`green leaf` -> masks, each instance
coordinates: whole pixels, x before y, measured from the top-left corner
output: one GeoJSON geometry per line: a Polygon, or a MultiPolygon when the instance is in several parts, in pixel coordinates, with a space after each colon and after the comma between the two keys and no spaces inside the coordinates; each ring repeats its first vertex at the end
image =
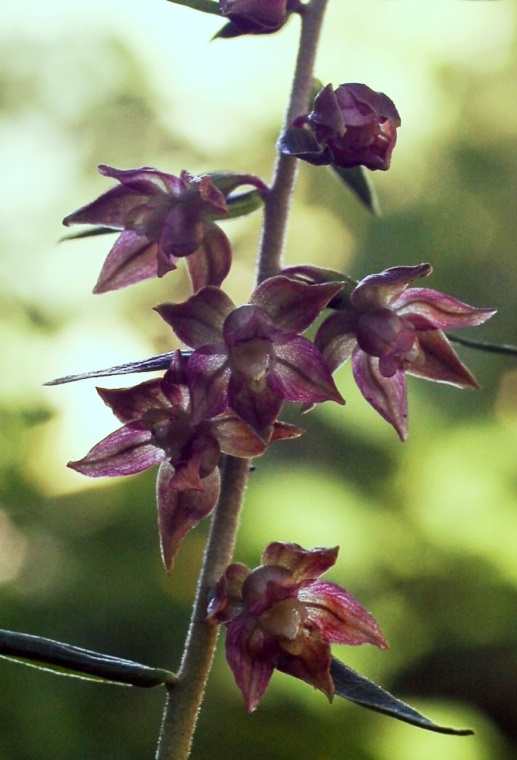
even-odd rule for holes
{"type": "Polygon", "coordinates": [[[380,207],[374,185],[364,167],[360,166],[351,168],[343,168],[332,165],[331,168],[336,173],[340,180],[346,184],[358,198],[374,215],[381,215],[380,207]]]}
{"type": "Polygon", "coordinates": [[[252,213],[262,207],[264,203],[263,195],[257,190],[253,190],[234,196],[227,197],[228,213],[223,219],[235,218],[252,213]]]}
{"type": "Polygon", "coordinates": [[[331,664],[330,672],[334,683],[337,695],[367,708],[384,714],[423,729],[439,733],[460,736],[472,735],[474,732],[470,729],[457,729],[441,726],[430,720],[371,681],[356,672],[333,657],[331,664]]]}
{"type": "Polygon", "coordinates": [[[220,16],[220,11],[218,3],[211,0],[168,0],[170,2],[197,10],[207,13],[220,16]]]}
{"type": "Polygon", "coordinates": [[[22,633],[0,630],[0,656],[12,660],[30,660],[25,664],[58,674],[81,678],[92,678],[119,685],[131,685],[147,688],[165,684],[172,685],[176,679],[173,673],[163,669],[154,668],[127,660],[95,652],[45,638],[22,633]],[[34,663],[44,663],[47,667],[42,667],[34,663]]]}

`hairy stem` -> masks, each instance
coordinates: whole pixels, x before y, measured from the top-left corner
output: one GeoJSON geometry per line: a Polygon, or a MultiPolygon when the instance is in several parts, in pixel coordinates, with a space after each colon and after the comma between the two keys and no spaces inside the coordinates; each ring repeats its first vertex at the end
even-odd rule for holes
{"type": "Polygon", "coordinates": [[[249,470],[249,460],[225,457],[220,498],[214,512],[200,575],[188,634],[182,661],[176,683],[168,688],[167,698],[156,756],[156,760],[185,760],[189,757],[192,740],[211,665],[219,627],[205,623],[208,594],[231,561],[249,470]]]}
{"type": "MultiPolygon", "coordinates": [[[[265,201],[264,218],[257,266],[256,285],[264,280],[280,272],[291,199],[297,175],[297,159],[280,153],[277,158],[272,184],[265,201]]],[[[318,42],[327,0],[313,0],[303,7],[300,42],[290,98],[285,120],[285,127],[289,126],[296,117],[309,111],[309,103],[313,80],[313,72],[318,42]]]]}

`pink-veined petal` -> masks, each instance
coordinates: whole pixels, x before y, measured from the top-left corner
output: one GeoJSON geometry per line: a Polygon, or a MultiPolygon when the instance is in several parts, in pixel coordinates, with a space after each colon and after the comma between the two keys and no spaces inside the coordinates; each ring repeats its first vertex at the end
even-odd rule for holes
{"type": "Polygon", "coordinates": [[[388,422],[393,426],[403,441],[407,439],[408,429],[408,419],[406,381],[404,372],[399,370],[390,378],[383,377],[380,373],[378,367],[378,359],[371,357],[357,348],[352,356],[352,365],[354,378],[362,394],[368,403],[388,422]]]}
{"type": "Polygon", "coordinates": [[[232,259],[231,246],[226,234],[214,223],[205,221],[203,225],[204,235],[202,242],[196,251],[185,260],[194,292],[198,291],[208,285],[220,287],[230,270],[232,259]]]}
{"type": "Polygon", "coordinates": [[[203,288],[184,302],[177,304],[165,303],[154,308],[160,315],[172,328],[180,340],[187,345],[195,349],[205,345],[220,342],[222,335],[223,324],[226,318],[235,308],[230,298],[218,287],[208,286],[203,288]]]}
{"type": "Polygon", "coordinates": [[[301,652],[294,655],[287,651],[287,645],[283,642],[275,658],[274,664],[277,669],[303,681],[324,693],[331,703],[334,695],[334,684],[330,674],[330,668],[331,656],[329,643],[321,635],[315,626],[313,631],[307,632],[301,652]]]}
{"type": "Polygon", "coordinates": [[[211,431],[217,439],[223,453],[228,454],[232,456],[245,458],[258,456],[264,453],[267,447],[263,440],[241,419],[233,415],[225,415],[211,420],[211,431]]]}
{"type": "Polygon", "coordinates": [[[298,544],[286,542],[273,542],[267,546],[262,555],[261,562],[265,565],[280,565],[290,570],[296,581],[303,581],[317,578],[335,564],[339,548],[326,548],[320,547],[308,550],[304,549],[298,544]]]}
{"type": "Polygon", "coordinates": [[[228,624],[226,638],[226,656],[238,687],[243,695],[247,711],[251,712],[255,710],[271,678],[274,669],[272,656],[271,645],[266,642],[262,633],[254,627],[254,623],[243,615],[228,624]]]}
{"type": "Polygon", "coordinates": [[[445,383],[466,389],[479,389],[479,385],[470,370],[462,363],[444,334],[439,331],[418,332],[418,340],[425,359],[423,363],[407,364],[406,373],[432,381],[445,383]]]}
{"type": "MultiPolygon", "coordinates": [[[[158,247],[157,243],[149,240],[144,236],[138,235],[131,230],[125,230],[118,238],[105,261],[93,292],[98,294],[122,288],[140,281],[157,276],[157,259],[158,247]]],[[[172,270],[176,268],[175,263],[171,262],[168,268],[172,270]]]]}
{"type": "Polygon", "coordinates": [[[163,462],[159,470],[157,481],[157,498],[159,531],[162,557],[165,567],[169,572],[172,568],[176,554],[185,536],[192,529],[213,510],[219,496],[220,484],[219,470],[215,469],[210,475],[203,479],[203,490],[199,491],[190,490],[179,491],[169,486],[174,473],[174,469],[169,462],[163,462]]]}
{"type": "Polygon", "coordinates": [[[331,400],[341,404],[345,403],[334,382],[327,364],[314,344],[302,337],[296,336],[281,345],[275,343],[275,364],[268,377],[268,386],[279,396],[290,401],[305,403],[319,403],[327,400],[331,400]]]}
{"type": "Polygon", "coordinates": [[[166,408],[170,406],[169,400],[163,392],[160,379],[152,379],[131,388],[111,389],[97,388],[98,393],[106,405],[110,407],[117,418],[124,423],[140,420],[144,413],[150,409],[161,408],[166,408]]]}
{"type": "Polygon", "coordinates": [[[192,408],[192,419],[194,424],[198,423],[203,419],[209,419],[225,412],[228,407],[228,383],[230,375],[225,344],[218,344],[214,346],[205,346],[195,351],[189,359],[188,367],[189,371],[192,408]]]}
{"type": "Polygon", "coordinates": [[[383,649],[387,648],[387,644],[377,622],[352,595],[336,584],[325,580],[316,580],[301,587],[298,592],[298,599],[306,605],[310,619],[318,626],[327,642],[351,645],[359,645],[367,643],[375,645],[383,649]]]}
{"type": "Polygon", "coordinates": [[[452,297],[430,289],[422,288],[407,288],[392,304],[398,315],[409,320],[417,330],[440,329],[448,329],[473,326],[477,326],[485,322],[496,313],[496,309],[484,308],[475,308],[452,297]]]}
{"type": "Polygon", "coordinates": [[[123,186],[116,186],[108,191],[92,202],[65,217],[62,224],[69,226],[76,224],[92,224],[123,230],[126,224],[127,215],[134,209],[146,203],[147,195],[136,193],[123,186]]]}
{"type": "Polygon", "coordinates": [[[273,390],[266,385],[261,391],[255,391],[238,377],[231,374],[228,389],[228,403],[232,410],[260,436],[265,443],[269,442],[272,432],[272,426],[281,410],[283,399],[273,390]]]}
{"type": "Polygon", "coordinates": [[[163,450],[150,443],[151,433],[138,422],[131,422],[108,436],[92,448],[84,458],[80,460],[69,462],[67,466],[89,477],[109,477],[122,476],[139,473],[161,462],[166,456],[163,450]]]}
{"type": "Polygon", "coordinates": [[[343,283],[308,284],[283,276],[277,276],[266,280],[255,290],[250,299],[250,303],[258,306],[264,310],[273,321],[276,328],[286,332],[300,333],[305,331],[312,323],[332,298],[341,290],[343,283]]]}
{"type": "Polygon", "coordinates": [[[351,302],[356,309],[361,312],[371,308],[389,307],[395,299],[399,298],[401,294],[414,279],[428,276],[433,268],[427,263],[414,266],[402,266],[389,268],[380,273],[370,275],[361,280],[351,295],[351,302]]]}

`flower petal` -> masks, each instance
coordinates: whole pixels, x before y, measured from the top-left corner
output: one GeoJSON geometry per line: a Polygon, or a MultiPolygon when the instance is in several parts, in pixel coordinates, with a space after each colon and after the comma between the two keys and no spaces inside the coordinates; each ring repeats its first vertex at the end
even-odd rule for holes
{"type": "Polygon", "coordinates": [[[290,570],[296,581],[312,580],[319,577],[335,564],[339,548],[335,547],[329,549],[320,547],[308,550],[295,543],[283,542],[273,542],[267,546],[262,555],[261,562],[265,565],[280,565],[290,570]]]}
{"type": "MultiPolygon", "coordinates": [[[[378,366],[378,359],[371,357],[357,348],[353,353],[352,362],[353,374],[360,391],[366,400],[382,417],[394,427],[402,441],[406,440],[408,432],[407,392],[406,388],[405,373],[399,370],[389,379],[380,374],[378,366]]],[[[427,332],[425,336],[433,334],[427,332]]]]}
{"type": "Polygon", "coordinates": [[[418,340],[426,361],[422,364],[407,364],[406,373],[431,381],[447,383],[465,389],[479,389],[479,385],[470,371],[460,360],[445,335],[439,331],[418,332],[418,340]]]}
{"type": "Polygon", "coordinates": [[[343,283],[308,284],[283,276],[276,276],[266,280],[255,290],[250,299],[250,303],[258,306],[264,310],[273,321],[277,329],[287,332],[301,333],[307,329],[334,296],[342,289],[343,283]]]}
{"type": "Polygon", "coordinates": [[[163,392],[160,379],[153,379],[142,383],[132,388],[114,389],[97,388],[98,393],[106,405],[110,407],[117,418],[124,423],[140,420],[144,413],[150,409],[159,408],[166,408],[170,406],[169,400],[163,392]]]}
{"type": "Polygon", "coordinates": [[[176,554],[186,534],[213,510],[219,496],[220,484],[219,470],[215,469],[210,475],[203,479],[203,491],[178,491],[170,487],[170,482],[174,474],[174,469],[169,462],[163,462],[159,470],[157,481],[157,496],[159,529],[162,557],[165,567],[169,572],[172,568],[176,554]]]}
{"type": "Polygon", "coordinates": [[[198,348],[207,344],[216,343],[221,340],[223,324],[226,318],[235,308],[230,298],[218,287],[208,286],[200,290],[184,302],[179,304],[168,303],[160,305],[154,308],[172,328],[181,341],[192,348],[198,348]]]}
{"type": "MultiPolygon", "coordinates": [[[[149,240],[145,236],[139,235],[131,230],[125,230],[118,238],[105,261],[93,292],[98,294],[122,288],[140,281],[157,276],[157,257],[158,247],[157,243],[149,240]]],[[[170,261],[169,270],[176,269],[176,264],[170,261]]]]}
{"type": "Polygon", "coordinates": [[[245,422],[261,437],[264,442],[269,442],[272,432],[272,426],[280,412],[283,402],[282,397],[273,390],[267,386],[262,390],[257,392],[252,389],[236,375],[231,374],[228,390],[228,404],[239,417],[245,422]]]}
{"type": "Polygon", "coordinates": [[[400,294],[396,300],[392,301],[391,308],[395,309],[399,316],[407,318],[417,330],[440,329],[439,330],[463,327],[477,326],[485,322],[496,313],[496,309],[484,308],[476,308],[447,295],[430,289],[420,288],[410,288],[400,294]]]}
{"type": "Polygon", "coordinates": [[[315,336],[314,343],[323,356],[329,368],[332,373],[346,361],[351,355],[353,350],[357,344],[356,332],[357,326],[357,315],[350,311],[336,311],[327,318],[320,326],[315,336]]]}
{"type": "Polygon", "coordinates": [[[267,447],[263,440],[257,435],[252,430],[242,419],[232,415],[225,415],[211,420],[211,431],[217,439],[223,453],[238,457],[245,458],[258,456],[264,453],[267,447]]]}
{"type": "Polygon", "coordinates": [[[320,631],[316,628],[305,636],[303,648],[299,654],[293,655],[281,647],[274,661],[275,668],[305,682],[324,693],[331,703],[335,689],[330,673],[331,656],[329,643],[321,636],[320,631]]]}
{"type": "Polygon", "coordinates": [[[211,222],[205,222],[203,226],[204,230],[203,241],[196,251],[186,259],[186,262],[194,293],[208,285],[220,287],[230,270],[232,259],[231,246],[226,234],[215,224],[211,222]]]}
{"type": "Polygon", "coordinates": [[[196,350],[190,357],[188,366],[189,370],[192,413],[193,424],[199,423],[203,419],[209,419],[225,412],[228,407],[228,383],[230,372],[227,361],[226,348],[223,343],[212,346],[205,346],[196,350]]]}
{"type": "Polygon", "coordinates": [[[275,364],[268,377],[268,386],[280,397],[290,401],[305,403],[319,403],[327,400],[331,400],[341,404],[345,403],[334,382],[327,364],[314,344],[302,337],[295,336],[281,345],[275,343],[275,364]]]}
{"type": "Polygon", "coordinates": [[[432,267],[426,263],[414,266],[402,266],[389,268],[380,273],[370,275],[361,280],[351,295],[351,302],[358,311],[364,311],[371,308],[389,307],[395,299],[399,298],[401,294],[414,279],[428,276],[432,271],[432,267]]]}
{"type": "Polygon", "coordinates": [[[62,224],[69,226],[76,224],[91,224],[120,229],[125,228],[127,216],[133,209],[143,205],[147,202],[147,196],[130,190],[123,186],[116,186],[108,191],[92,202],[65,217],[62,224]]]}
{"type": "Polygon", "coordinates": [[[301,587],[298,592],[298,599],[306,605],[310,619],[318,626],[327,642],[351,645],[360,645],[366,643],[374,644],[382,649],[387,648],[387,644],[376,621],[352,595],[338,585],[328,581],[317,579],[301,587]]]}
{"type": "Polygon", "coordinates": [[[137,473],[147,469],[162,461],[166,456],[163,450],[150,443],[151,433],[138,422],[131,422],[108,436],[90,450],[86,456],[81,460],[69,462],[67,466],[89,477],[106,477],[123,476],[137,473]]]}
{"type": "Polygon", "coordinates": [[[233,673],[236,683],[244,698],[247,711],[251,712],[255,710],[271,678],[273,671],[273,655],[274,647],[271,642],[266,642],[262,633],[255,628],[253,621],[245,616],[241,616],[228,624],[226,639],[226,652],[227,660],[233,673]]]}

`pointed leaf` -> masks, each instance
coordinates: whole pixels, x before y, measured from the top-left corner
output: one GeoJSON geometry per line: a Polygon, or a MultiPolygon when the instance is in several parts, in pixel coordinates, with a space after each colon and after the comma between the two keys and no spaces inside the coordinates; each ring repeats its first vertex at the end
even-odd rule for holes
{"type": "MultiPolygon", "coordinates": [[[[22,633],[0,630],[0,655],[10,659],[19,658],[73,671],[65,675],[77,673],[85,674],[114,683],[144,687],[152,687],[163,684],[172,684],[175,680],[174,674],[162,669],[153,668],[127,660],[95,652],[45,638],[22,633]]],[[[59,671],[54,672],[64,674],[59,671]]]]}
{"type": "MultiPolygon", "coordinates": [[[[71,375],[66,376],[44,383],[45,386],[52,386],[74,382],[79,380],[102,377],[154,371],[167,369],[175,352],[168,352],[143,360],[114,366],[110,368],[71,375]]],[[[187,356],[193,352],[187,350],[181,352],[183,356],[187,356]]]]}
{"type": "Polygon", "coordinates": [[[455,729],[438,725],[427,718],[374,683],[334,658],[332,658],[330,671],[335,687],[335,692],[338,696],[347,699],[367,708],[387,715],[420,728],[439,733],[462,736],[470,735],[474,733],[471,729],[455,729]]]}
{"type": "Polygon", "coordinates": [[[374,215],[381,215],[379,203],[376,191],[373,183],[369,175],[363,166],[358,166],[351,168],[343,168],[335,165],[331,165],[332,169],[338,177],[374,215]]]}
{"type": "Polygon", "coordinates": [[[180,5],[184,6],[207,13],[220,16],[221,15],[219,7],[219,3],[212,0],[167,0],[170,2],[180,5]]]}

